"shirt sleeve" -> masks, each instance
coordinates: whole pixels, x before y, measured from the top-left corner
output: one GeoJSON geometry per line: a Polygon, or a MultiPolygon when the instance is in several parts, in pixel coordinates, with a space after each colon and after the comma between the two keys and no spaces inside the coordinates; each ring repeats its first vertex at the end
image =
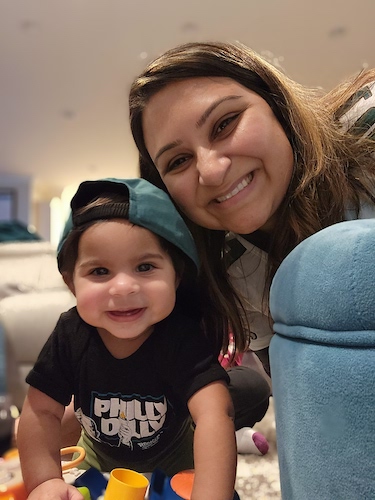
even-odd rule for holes
{"type": "Polygon", "coordinates": [[[229,378],[227,372],[220,364],[217,357],[197,322],[185,317],[180,316],[178,320],[176,317],[168,321],[166,325],[167,330],[165,333],[169,339],[166,351],[166,357],[163,363],[163,370],[166,378],[172,386],[175,393],[186,404],[192,395],[203,387],[213,382],[221,380],[229,384],[229,378]]]}
{"type": "Polygon", "coordinates": [[[72,365],[70,353],[71,347],[71,337],[74,327],[68,319],[67,314],[69,313],[64,313],[60,318],[54,330],[44,345],[33,368],[26,377],[26,382],[47,395],[61,404],[66,406],[70,403],[73,390],[74,370],[72,365]]]}
{"type": "MultiPolygon", "coordinates": [[[[239,312],[246,315],[247,334],[250,340],[250,348],[254,351],[258,351],[268,347],[273,335],[272,324],[269,317],[268,302],[264,297],[264,288],[266,280],[267,270],[267,253],[254,245],[239,235],[233,235],[231,240],[235,239],[237,248],[243,249],[237,252],[228,268],[228,274],[231,282],[236,291],[243,299],[243,311],[241,307],[239,312]]],[[[234,245],[232,242],[232,249],[234,245]]]]}

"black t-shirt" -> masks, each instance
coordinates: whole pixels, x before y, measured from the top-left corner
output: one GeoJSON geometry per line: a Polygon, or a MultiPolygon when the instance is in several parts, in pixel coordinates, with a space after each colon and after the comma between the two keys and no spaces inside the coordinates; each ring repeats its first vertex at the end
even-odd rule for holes
{"type": "Polygon", "coordinates": [[[197,322],[175,311],[168,317],[156,325],[152,334],[135,353],[124,359],[115,359],[106,348],[95,328],[87,324],[79,316],[75,307],[61,316],[53,332],[43,348],[34,367],[26,378],[27,383],[64,405],[68,405],[73,394],[76,414],[85,432],[90,438],[97,454],[109,455],[120,462],[148,460],[157,455],[174,440],[184,426],[189,415],[186,401],[199,389],[216,380],[228,381],[228,375],[221,366],[205,338],[197,322]]]}

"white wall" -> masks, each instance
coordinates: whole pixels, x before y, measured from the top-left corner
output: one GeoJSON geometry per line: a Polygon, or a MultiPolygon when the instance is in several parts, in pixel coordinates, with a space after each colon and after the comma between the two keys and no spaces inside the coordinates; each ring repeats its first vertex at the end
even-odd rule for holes
{"type": "Polygon", "coordinates": [[[9,174],[4,173],[0,173],[0,187],[14,189],[16,192],[16,219],[28,225],[31,223],[31,176],[20,176],[9,174]]]}

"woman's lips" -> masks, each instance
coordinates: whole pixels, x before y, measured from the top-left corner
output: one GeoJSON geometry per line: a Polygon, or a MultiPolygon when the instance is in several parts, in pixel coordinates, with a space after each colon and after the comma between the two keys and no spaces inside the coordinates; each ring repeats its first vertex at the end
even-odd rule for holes
{"type": "Polygon", "coordinates": [[[218,197],[215,201],[219,203],[226,201],[236,195],[250,184],[253,178],[253,173],[250,173],[230,192],[225,195],[218,197]]]}

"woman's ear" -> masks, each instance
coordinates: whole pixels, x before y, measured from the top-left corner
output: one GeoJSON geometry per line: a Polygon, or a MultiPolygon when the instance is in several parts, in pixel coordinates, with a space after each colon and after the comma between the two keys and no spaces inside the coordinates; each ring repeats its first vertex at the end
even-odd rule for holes
{"type": "Polygon", "coordinates": [[[75,294],[75,290],[73,281],[73,277],[67,272],[63,272],[62,275],[63,279],[65,283],[68,287],[74,296],[75,294]]]}

